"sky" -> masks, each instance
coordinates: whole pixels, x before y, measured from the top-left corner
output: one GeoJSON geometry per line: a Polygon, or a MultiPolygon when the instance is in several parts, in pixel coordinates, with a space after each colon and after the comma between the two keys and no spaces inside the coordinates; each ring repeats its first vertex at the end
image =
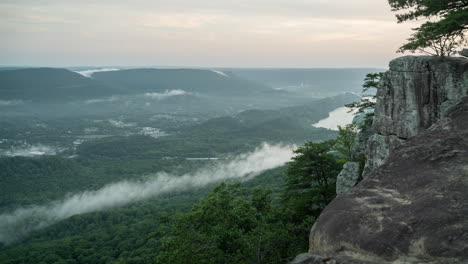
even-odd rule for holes
{"type": "Polygon", "coordinates": [[[398,24],[386,0],[184,0],[78,0],[0,0],[0,65],[54,66],[157,66],[227,67],[306,68],[387,67],[388,61],[402,55],[395,52],[409,36],[415,24],[410,23],[398,24]]]}

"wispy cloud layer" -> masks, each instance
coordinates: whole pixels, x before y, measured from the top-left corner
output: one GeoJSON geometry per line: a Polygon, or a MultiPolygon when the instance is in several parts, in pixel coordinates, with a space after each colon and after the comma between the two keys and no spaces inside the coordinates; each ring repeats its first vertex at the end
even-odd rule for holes
{"type": "Polygon", "coordinates": [[[99,103],[114,102],[119,100],[120,98],[119,96],[115,95],[116,96],[112,96],[105,98],[90,99],[83,102],[86,104],[94,104],[99,103]]]}
{"type": "Polygon", "coordinates": [[[274,145],[264,144],[253,152],[242,154],[228,161],[223,161],[213,166],[207,167],[193,173],[181,175],[173,175],[165,173],[159,173],[142,182],[124,181],[108,185],[98,190],[81,192],[67,197],[62,200],[55,201],[45,205],[23,207],[9,213],[0,214],[0,243],[10,243],[25,236],[32,231],[44,228],[74,215],[102,210],[127,204],[161,194],[174,191],[205,186],[209,184],[231,179],[247,179],[258,175],[265,170],[272,169],[283,165],[293,157],[293,150],[296,146],[284,145],[274,145]]]}
{"type": "Polygon", "coordinates": [[[92,78],[92,74],[93,74],[97,72],[103,72],[114,71],[118,71],[121,69],[113,68],[106,68],[102,69],[95,69],[80,71],[75,71],[78,73],[86,77],[91,78],[92,78]]]}
{"type": "Polygon", "coordinates": [[[183,90],[179,90],[175,89],[177,90],[166,90],[165,92],[161,93],[153,92],[149,93],[145,93],[144,97],[155,99],[164,99],[168,97],[175,96],[192,94],[183,90]]]}

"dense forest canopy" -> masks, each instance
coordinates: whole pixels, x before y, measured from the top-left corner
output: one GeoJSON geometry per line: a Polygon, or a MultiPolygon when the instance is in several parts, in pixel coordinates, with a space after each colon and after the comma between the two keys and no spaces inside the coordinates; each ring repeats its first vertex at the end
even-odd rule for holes
{"type": "Polygon", "coordinates": [[[0,262],[5,263],[191,263],[218,263],[223,259],[230,263],[266,263],[286,261],[305,249],[310,226],[323,208],[335,195],[334,185],[336,173],[348,157],[349,138],[343,137],[343,131],[354,132],[345,128],[333,130],[313,126],[334,110],[359,99],[357,95],[344,92],[362,78],[363,69],[315,70],[306,71],[320,76],[297,83],[297,77],[305,74],[304,70],[266,70],[260,79],[248,80],[257,70],[218,71],[204,70],[123,70],[86,76],[64,69],[41,68],[37,69],[4,69],[0,77],[0,132],[0,262]],[[286,89],[275,89],[259,81],[276,75],[272,82],[286,89]],[[304,166],[315,167],[325,173],[310,175],[304,166]],[[321,84],[333,75],[341,76],[334,82],[321,84]],[[286,164],[294,154],[292,150],[309,142],[298,150],[295,159],[286,164]],[[314,163],[313,158],[327,163],[314,163]],[[333,95],[325,98],[315,98],[322,95],[333,95]]]}

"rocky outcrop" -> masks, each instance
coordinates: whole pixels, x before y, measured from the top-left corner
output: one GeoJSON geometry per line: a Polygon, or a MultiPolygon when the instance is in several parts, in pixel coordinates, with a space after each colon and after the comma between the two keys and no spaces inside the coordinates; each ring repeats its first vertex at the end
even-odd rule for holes
{"type": "Polygon", "coordinates": [[[311,230],[309,256],[303,255],[300,263],[321,263],[317,261],[334,261],[328,263],[468,263],[468,91],[468,60],[463,58],[451,58],[442,60],[432,57],[404,57],[391,62],[390,69],[385,75],[379,88],[373,128],[374,134],[367,139],[365,178],[361,183],[340,195],[325,209],[311,230]]]}
{"type": "Polygon", "coordinates": [[[404,142],[406,140],[393,135],[384,135],[376,133],[369,137],[366,143],[365,156],[367,160],[363,172],[363,178],[370,174],[374,169],[382,165],[393,150],[404,142]]]}
{"type": "Polygon", "coordinates": [[[434,124],[442,120],[449,108],[453,106],[468,94],[468,60],[463,58],[415,57],[411,55],[390,61],[390,70],[386,72],[380,83],[377,93],[377,100],[373,125],[374,135],[369,138],[366,151],[367,162],[364,171],[364,177],[370,174],[372,170],[380,166],[393,151],[406,140],[417,135],[434,124]]]}
{"type": "Polygon", "coordinates": [[[336,192],[338,195],[345,192],[357,184],[360,176],[359,163],[357,162],[346,162],[343,166],[342,170],[337,177],[336,190],[336,192]]]}
{"type": "Polygon", "coordinates": [[[448,119],[415,137],[408,140],[391,155],[386,162],[354,188],[336,198],[323,212],[312,229],[310,237],[310,253],[325,256],[334,256],[336,260],[361,262],[380,263],[468,263],[468,102],[468,96],[448,113],[448,119]]]}

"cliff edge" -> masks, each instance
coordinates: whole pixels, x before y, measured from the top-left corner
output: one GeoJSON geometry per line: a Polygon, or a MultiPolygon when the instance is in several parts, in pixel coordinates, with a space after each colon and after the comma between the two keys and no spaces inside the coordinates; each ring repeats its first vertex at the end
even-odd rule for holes
{"type": "Polygon", "coordinates": [[[411,57],[407,56],[390,62],[390,69],[385,75],[378,90],[373,129],[376,133],[370,137],[367,143],[366,156],[367,160],[364,181],[337,197],[322,213],[311,230],[309,255],[302,255],[294,263],[468,263],[468,67],[468,59],[460,58],[411,57]]]}
{"type": "Polygon", "coordinates": [[[368,139],[365,153],[367,160],[364,170],[363,177],[368,175],[376,168],[383,164],[388,156],[400,145],[406,140],[417,135],[438,122],[444,119],[448,110],[460,101],[463,97],[468,95],[468,60],[464,58],[445,58],[425,56],[420,57],[406,56],[390,61],[389,70],[384,75],[378,88],[374,119],[372,128],[375,133],[368,139]]]}

